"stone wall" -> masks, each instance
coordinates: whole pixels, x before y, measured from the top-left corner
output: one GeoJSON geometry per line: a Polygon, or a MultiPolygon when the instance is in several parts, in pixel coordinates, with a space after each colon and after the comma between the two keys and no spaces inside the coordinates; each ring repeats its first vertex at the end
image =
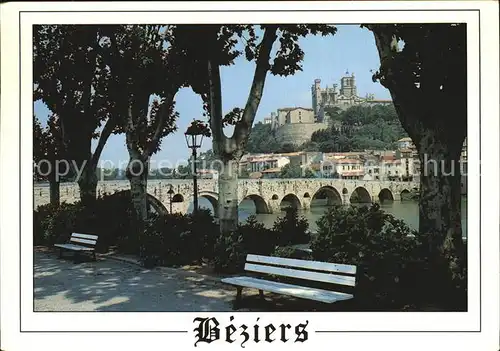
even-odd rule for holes
{"type": "Polygon", "coordinates": [[[298,123],[294,124],[286,124],[278,128],[276,132],[276,139],[281,145],[286,144],[294,144],[298,146],[309,140],[314,132],[319,130],[328,128],[327,123],[298,123]]]}
{"type": "MultiPolygon", "coordinates": [[[[256,205],[258,213],[271,213],[280,211],[280,205],[283,200],[291,201],[293,206],[303,209],[308,209],[315,194],[321,189],[326,190],[333,202],[348,204],[354,192],[368,202],[377,202],[383,189],[386,189],[385,193],[395,201],[399,201],[401,192],[410,190],[414,187],[418,187],[418,183],[402,182],[345,180],[331,179],[270,179],[268,180],[239,180],[238,197],[239,201],[248,198],[252,199],[256,205]]],[[[193,185],[191,180],[148,181],[148,193],[162,203],[166,212],[170,210],[170,199],[168,194],[171,184],[174,191],[172,206],[172,212],[186,213],[192,201],[193,195],[193,185]]],[[[208,199],[216,210],[218,201],[218,185],[216,180],[200,180],[198,184],[198,196],[208,199]]],[[[98,184],[98,193],[101,194],[130,189],[128,181],[105,181],[98,184]]],[[[71,203],[79,200],[79,192],[78,187],[75,183],[61,184],[61,200],[71,203]]],[[[49,202],[49,187],[36,185],[33,192],[35,208],[49,202]]]]}

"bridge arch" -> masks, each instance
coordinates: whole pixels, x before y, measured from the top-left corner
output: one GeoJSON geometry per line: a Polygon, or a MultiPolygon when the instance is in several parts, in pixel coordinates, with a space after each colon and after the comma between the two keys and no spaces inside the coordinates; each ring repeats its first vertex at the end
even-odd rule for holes
{"type": "Polygon", "coordinates": [[[262,196],[255,194],[251,194],[246,196],[242,199],[240,203],[245,200],[249,200],[253,201],[255,208],[257,214],[267,213],[271,213],[270,212],[268,205],[262,196]]]}
{"type": "Polygon", "coordinates": [[[207,199],[212,207],[212,209],[214,217],[218,217],[218,206],[219,208],[218,199],[218,194],[214,192],[203,191],[198,194],[198,198],[202,198],[207,199]]]}
{"type": "Polygon", "coordinates": [[[410,190],[406,189],[403,189],[400,193],[400,197],[401,201],[409,200],[411,195],[411,194],[410,190]]]}
{"type": "Polygon", "coordinates": [[[279,200],[279,196],[276,194],[272,195],[272,198],[270,199],[275,200],[279,200]]]}
{"type": "Polygon", "coordinates": [[[360,186],[356,188],[355,188],[350,197],[350,202],[353,203],[371,203],[372,201],[370,194],[367,190],[366,188],[360,186]]]}
{"type": "Polygon", "coordinates": [[[282,198],[280,202],[280,208],[293,207],[291,208],[301,209],[302,205],[299,198],[295,194],[291,193],[289,193],[282,198]]]}
{"type": "Polygon", "coordinates": [[[316,200],[320,200],[325,199],[328,206],[342,204],[342,198],[340,194],[337,189],[332,186],[323,186],[314,194],[312,198],[311,205],[313,208],[319,201],[316,200]]]}
{"type": "Polygon", "coordinates": [[[158,214],[163,215],[168,213],[167,209],[159,199],[158,199],[154,196],[148,193],[147,198],[148,212],[155,212],[158,214]]]}
{"type": "Polygon", "coordinates": [[[172,199],[172,203],[179,203],[184,202],[184,198],[182,194],[178,193],[178,194],[173,195],[172,199]]]}
{"type": "MultiPolygon", "coordinates": [[[[168,211],[161,201],[154,196],[148,193],[146,193],[146,199],[147,203],[148,213],[154,213],[162,215],[168,213],[168,211]]],[[[123,197],[127,199],[127,201],[132,201],[131,196],[131,191],[129,190],[120,190],[122,191],[118,191],[108,196],[111,197],[123,197]]]]}
{"type": "Polygon", "coordinates": [[[384,202],[393,202],[394,200],[394,196],[392,192],[392,191],[387,188],[382,188],[384,189],[381,189],[378,195],[378,198],[381,203],[384,202]]]}

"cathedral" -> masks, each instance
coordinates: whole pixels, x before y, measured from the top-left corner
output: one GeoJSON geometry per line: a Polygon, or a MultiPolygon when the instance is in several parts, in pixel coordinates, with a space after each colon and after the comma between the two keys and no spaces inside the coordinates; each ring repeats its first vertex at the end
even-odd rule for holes
{"type": "Polygon", "coordinates": [[[324,122],[328,123],[328,113],[325,109],[337,107],[343,110],[355,105],[364,104],[389,104],[393,102],[390,100],[376,100],[373,94],[368,94],[363,98],[358,96],[354,72],[350,76],[348,71],[345,76],[340,79],[340,89],[338,89],[338,85],[334,84],[330,87],[326,86],[323,90],[320,85],[322,80],[316,78],[311,88],[312,100],[312,106],[314,113],[315,120],[320,123],[324,122]]]}

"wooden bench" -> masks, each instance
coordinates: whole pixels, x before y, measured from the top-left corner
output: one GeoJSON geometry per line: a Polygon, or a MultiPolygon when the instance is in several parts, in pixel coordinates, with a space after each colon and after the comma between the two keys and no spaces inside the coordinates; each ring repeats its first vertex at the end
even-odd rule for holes
{"type": "MultiPolygon", "coordinates": [[[[284,258],[248,254],[245,266],[245,271],[294,278],[300,281],[305,280],[354,287],[356,283],[356,266],[315,261],[284,258]]],[[[319,301],[325,303],[333,303],[339,301],[352,299],[354,296],[348,293],[303,286],[283,283],[270,280],[247,276],[240,276],[236,277],[225,278],[220,281],[237,287],[237,292],[235,306],[237,306],[241,299],[241,292],[244,287],[258,289],[260,297],[263,298],[263,291],[292,296],[304,299],[319,301]]]]}
{"type": "Polygon", "coordinates": [[[54,246],[60,248],[60,253],[59,257],[62,257],[63,250],[69,250],[74,252],[74,258],[76,259],[78,253],[85,252],[92,253],[94,261],[96,260],[95,251],[95,247],[98,237],[97,235],[84,234],[78,233],[72,233],[68,244],[55,244],[54,246]]]}

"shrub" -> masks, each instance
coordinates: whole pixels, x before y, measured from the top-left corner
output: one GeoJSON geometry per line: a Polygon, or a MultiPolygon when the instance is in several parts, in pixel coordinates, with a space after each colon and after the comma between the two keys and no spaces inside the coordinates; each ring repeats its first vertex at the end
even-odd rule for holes
{"type": "Polygon", "coordinates": [[[179,265],[189,260],[191,252],[182,246],[189,236],[189,219],[187,215],[174,213],[160,216],[148,222],[141,238],[141,259],[146,266],[151,265],[179,265]]]}
{"type": "Polygon", "coordinates": [[[179,265],[190,264],[194,262],[201,262],[203,258],[213,258],[213,249],[218,232],[218,227],[215,223],[210,211],[201,210],[196,214],[185,215],[181,214],[167,214],[151,220],[146,226],[143,237],[141,239],[141,244],[143,251],[141,258],[145,265],[151,266],[156,265],[179,265]]]}
{"type": "Polygon", "coordinates": [[[381,211],[379,205],[375,204],[370,207],[335,207],[330,210],[317,221],[318,234],[311,245],[313,259],[323,261],[356,265],[358,269],[356,290],[355,295],[362,307],[381,307],[400,306],[409,300],[409,291],[416,289],[415,273],[419,266],[418,243],[416,239],[408,234],[414,234],[403,221],[381,211]]]}
{"type": "Polygon", "coordinates": [[[34,212],[33,219],[34,221],[33,225],[34,245],[41,245],[52,246],[57,243],[63,243],[69,239],[71,233],[77,222],[78,218],[82,212],[82,205],[78,202],[73,204],[69,204],[64,202],[59,205],[46,204],[38,207],[34,212]]]}
{"type": "Polygon", "coordinates": [[[92,207],[86,208],[79,202],[71,204],[65,203],[56,206],[49,204],[40,206],[33,212],[34,226],[34,244],[52,246],[56,243],[61,243],[68,240],[72,231],[99,235],[96,247],[96,252],[106,252],[111,245],[117,245],[127,253],[138,253],[137,234],[138,230],[135,213],[132,207],[129,192],[120,192],[111,195],[107,194],[98,197],[92,207]]]}
{"type": "Polygon", "coordinates": [[[285,211],[285,215],[282,217],[278,217],[273,226],[273,230],[278,239],[278,244],[282,246],[308,243],[310,239],[310,235],[308,232],[309,224],[305,218],[299,218],[297,208],[288,207],[285,211]]]}
{"type": "Polygon", "coordinates": [[[96,250],[103,252],[107,251],[110,246],[116,245],[119,251],[125,253],[135,254],[139,253],[138,235],[140,228],[132,202],[131,196],[129,191],[122,191],[111,194],[104,194],[98,197],[93,207],[82,217],[83,221],[79,226],[83,230],[99,235],[96,250]]]}
{"type": "Polygon", "coordinates": [[[274,251],[277,242],[275,232],[265,228],[263,224],[258,223],[255,216],[250,216],[244,224],[238,226],[237,230],[233,232],[221,234],[217,240],[214,250],[214,270],[218,272],[231,274],[243,271],[246,258],[246,255],[250,253],[254,254],[269,255],[274,251]]]}
{"type": "Polygon", "coordinates": [[[285,258],[289,258],[307,260],[311,260],[313,256],[309,253],[292,247],[287,246],[283,247],[282,246],[280,247],[276,247],[274,251],[271,256],[285,258]]]}
{"type": "Polygon", "coordinates": [[[214,255],[214,247],[219,234],[219,227],[215,222],[214,218],[209,209],[201,209],[195,214],[191,214],[189,217],[189,224],[191,229],[192,243],[191,247],[195,255],[195,259],[201,261],[202,258],[213,259],[214,255]]]}

